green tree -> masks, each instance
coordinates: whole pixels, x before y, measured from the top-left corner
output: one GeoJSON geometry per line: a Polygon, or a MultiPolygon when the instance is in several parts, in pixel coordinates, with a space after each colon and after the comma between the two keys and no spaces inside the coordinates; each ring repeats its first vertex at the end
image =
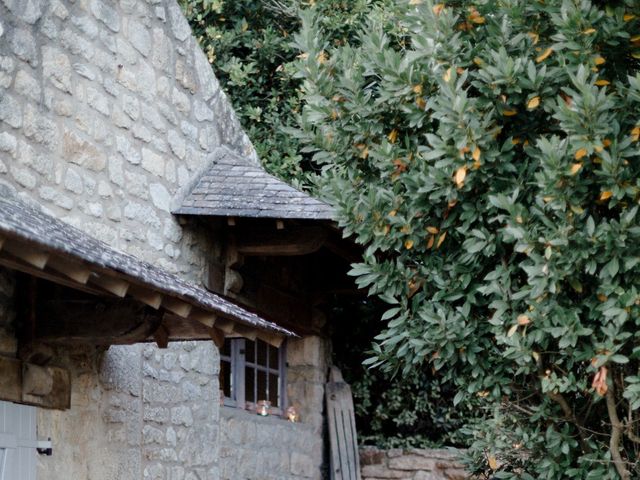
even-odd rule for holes
{"type": "MultiPolygon", "coordinates": [[[[228,95],[242,125],[251,139],[264,166],[269,172],[300,187],[311,188],[316,171],[296,139],[284,130],[295,125],[295,117],[300,107],[300,79],[296,77],[294,63],[299,52],[291,46],[291,37],[299,28],[298,11],[307,4],[301,0],[282,1],[273,0],[179,0],[196,37],[207,56],[223,88],[228,95]]],[[[345,43],[371,8],[372,0],[325,0],[317,6],[327,37],[335,44],[345,43]]]]}
{"type": "Polygon", "coordinates": [[[445,4],[411,0],[372,18],[348,43],[335,46],[324,36],[318,15],[308,11],[295,41],[302,55],[297,72],[303,79],[304,104],[296,137],[324,172],[324,191],[338,209],[345,232],[367,247],[363,262],[352,267],[359,285],[389,304],[369,365],[405,375],[414,370],[436,369],[443,381],[457,385],[454,403],[481,401],[492,413],[490,420],[470,425],[468,432],[474,440],[470,453],[473,471],[492,478],[639,478],[640,415],[640,219],[637,212],[640,195],[640,74],[640,4],[633,0],[614,2],[580,0],[548,1],[504,0],[452,1],[445,4]]]}

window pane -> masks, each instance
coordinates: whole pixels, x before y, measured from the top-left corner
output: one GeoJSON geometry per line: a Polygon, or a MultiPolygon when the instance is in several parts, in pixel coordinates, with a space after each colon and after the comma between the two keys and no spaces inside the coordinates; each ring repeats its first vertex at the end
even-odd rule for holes
{"type": "Polygon", "coordinates": [[[255,342],[254,342],[250,340],[245,340],[245,361],[251,363],[255,363],[255,342]]]}
{"type": "Polygon", "coordinates": [[[231,356],[231,340],[229,339],[225,339],[222,350],[220,351],[221,355],[229,357],[231,356]]]}
{"type": "Polygon", "coordinates": [[[257,392],[258,397],[257,400],[268,400],[267,389],[267,374],[262,371],[258,371],[257,374],[258,383],[257,384],[258,391],[257,392]]]}
{"type": "Polygon", "coordinates": [[[269,354],[269,368],[273,370],[278,370],[279,366],[279,357],[278,353],[279,353],[278,349],[272,346],[268,346],[269,354]]]}
{"type": "Polygon", "coordinates": [[[249,367],[245,367],[245,402],[251,402],[256,403],[255,392],[255,380],[254,376],[255,374],[255,370],[249,367]]]}
{"type": "Polygon", "coordinates": [[[258,339],[257,344],[257,364],[266,367],[267,363],[267,344],[264,342],[258,339]]]}
{"type": "Polygon", "coordinates": [[[226,361],[222,360],[221,362],[220,383],[220,389],[223,390],[225,397],[231,398],[231,391],[232,387],[231,382],[232,382],[231,377],[231,372],[230,363],[226,361]]]}
{"type": "Polygon", "coordinates": [[[279,406],[280,391],[279,393],[279,377],[274,374],[269,374],[269,400],[274,408],[279,406]]]}

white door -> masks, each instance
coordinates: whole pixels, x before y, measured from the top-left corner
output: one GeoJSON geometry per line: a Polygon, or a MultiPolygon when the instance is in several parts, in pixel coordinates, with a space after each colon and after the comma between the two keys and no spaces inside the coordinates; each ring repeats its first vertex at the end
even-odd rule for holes
{"type": "Polygon", "coordinates": [[[37,439],[36,432],[36,408],[7,402],[0,401],[0,480],[36,480],[36,454],[37,439]]]}

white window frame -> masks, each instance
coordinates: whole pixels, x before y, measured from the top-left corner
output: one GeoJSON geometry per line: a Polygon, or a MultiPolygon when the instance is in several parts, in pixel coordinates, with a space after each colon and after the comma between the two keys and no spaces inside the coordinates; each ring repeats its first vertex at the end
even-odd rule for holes
{"type": "MultiPolygon", "coordinates": [[[[228,362],[230,366],[230,376],[231,382],[229,387],[230,393],[229,398],[225,395],[223,399],[224,406],[245,409],[251,411],[256,411],[256,403],[246,401],[245,382],[245,374],[247,366],[255,371],[261,371],[267,373],[267,390],[269,387],[268,377],[269,373],[278,375],[278,383],[280,394],[278,399],[280,404],[276,407],[272,406],[270,410],[270,415],[284,415],[287,406],[286,383],[286,350],[285,341],[278,349],[278,367],[273,369],[269,363],[269,356],[267,353],[267,361],[268,367],[256,364],[252,361],[247,361],[245,353],[246,349],[246,342],[254,342],[256,353],[259,340],[251,340],[243,338],[229,338],[225,340],[230,342],[230,355],[226,355],[220,354],[220,360],[228,362]]],[[[257,393],[257,378],[254,382],[254,387],[257,393]]],[[[277,348],[270,345],[268,346],[272,348],[277,348]]]]}

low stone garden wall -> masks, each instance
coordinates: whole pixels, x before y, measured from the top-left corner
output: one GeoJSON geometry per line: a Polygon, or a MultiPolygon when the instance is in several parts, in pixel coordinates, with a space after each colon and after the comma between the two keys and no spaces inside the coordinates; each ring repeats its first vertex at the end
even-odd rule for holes
{"type": "Polygon", "coordinates": [[[471,478],[464,470],[462,465],[456,461],[456,451],[452,449],[398,449],[382,450],[372,447],[365,447],[360,450],[360,458],[362,474],[362,480],[384,480],[388,479],[403,480],[461,480],[471,478]]]}

